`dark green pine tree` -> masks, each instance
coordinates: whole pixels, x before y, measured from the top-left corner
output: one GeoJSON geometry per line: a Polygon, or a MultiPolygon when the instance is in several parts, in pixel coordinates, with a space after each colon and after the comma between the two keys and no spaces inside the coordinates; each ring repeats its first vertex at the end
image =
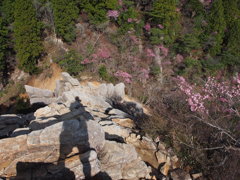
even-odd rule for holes
{"type": "Polygon", "coordinates": [[[207,33],[210,46],[208,50],[212,56],[214,56],[221,53],[222,46],[224,37],[224,33],[226,28],[226,24],[224,15],[224,11],[223,4],[222,0],[215,0],[214,2],[213,0],[212,6],[210,10],[210,14],[208,16],[208,22],[207,33]]]}
{"type": "Polygon", "coordinates": [[[54,20],[56,32],[59,37],[63,38],[64,41],[68,42],[72,42],[76,37],[75,29],[75,25],[74,21],[78,18],[79,10],[78,8],[75,0],[51,0],[52,6],[53,8],[54,20]]]}
{"type": "Polygon", "coordinates": [[[36,15],[36,11],[33,5],[31,0],[16,0],[14,6],[14,31],[15,45],[15,49],[17,53],[17,56],[19,67],[23,69],[25,72],[34,73],[37,69],[36,64],[37,66],[37,61],[41,54],[43,50],[43,48],[41,40],[41,30],[42,24],[37,20],[36,15]]]}
{"type": "Polygon", "coordinates": [[[0,80],[3,84],[4,82],[4,72],[6,68],[6,62],[7,46],[8,48],[7,42],[7,38],[8,32],[7,27],[0,14],[0,80]]]}
{"type": "MultiPolygon", "coordinates": [[[[118,8],[118,0],[75,0],[79,3],[77,3],[80,8],[80,10],[85,11],[83,12],[87,13],[90,23],[97,25],[105,22],[108,20],[107,15],[107,10],[114,10],[118,8]]],[[[124,3],[125,4],[129,2],[125,0],[124,3]]],[[[131,3],[133,3],[132,1],[131,3]]]]}
{"type": "Polygon", "coordinates": [[[179,1],[173,0],[155,0],[154,2],[153,0],[152,8],[148,14],[153,24],[157,25],[160,24],[164,26],[164,28],[161,33],[160,32],[159,27],[158,30],[154,29],[153,30],[152,34],[157,34],[158,32],[156,31],[159,31],[159,35],[160,34],[164,34],[164,41],[166,44],[170,44],[174,42],[174,41],[177,37],[181,27],[180,26],[179,21],[180,15],[177,11],[177,2],[179,1]]]}
{"type": "Polygon", "coordinates": [[[4,20],[7,24],[11,24],[14,20],[14,15],[13,17],[14,9],[14,1],[16,0],[2,0],[2,4],[0,8],[0,12],[2,13],[2,16],[4,20]]]}
{"type": "Polygon", "coordinates": [[[224,10],[227,27],[224,40],[224,46],[225,44],[224,51],[224,56],[223,61],[224,59],[224,64],[229,65],[233,65],[240,64],[240,43],[239,45],[240,39],[240,14],[240,10],[238,6],[238,2],[240,2],[239,0],[224,0],[224,10]]]}

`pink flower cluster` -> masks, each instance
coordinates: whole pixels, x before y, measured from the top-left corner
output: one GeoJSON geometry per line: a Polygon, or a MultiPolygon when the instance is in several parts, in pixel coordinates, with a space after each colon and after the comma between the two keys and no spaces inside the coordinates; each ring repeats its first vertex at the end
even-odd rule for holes
{"type": "Polygon", "coordinates": [[[82,64],[88,64],[96,62],[99,60],[104,59],[109,59],[111,57],[111,53],[109,49],[104,47],[103,47],[99,49],[98,49],[97,53],[92,54],[89,58],[85,58],[81,63],[82,64]]]}
{"type": "Polygon", "coordinates": [[[193,87],[188,83],[186,81],[183,77],[179,76],[177,77],[179,88],[180,86],[181,91],[182,91],[187,95],[187,99],[186,99],[190,107],[191,111],[195,112],[199,112],[204,114],[208,114],[208,111],[204,104],[204,101],[210,97],[207,95],[202,95],[199,93],[195,93],[193,87]]]}
{"type": "Polygon", "coordinates": [[[225,81],[219,82],[213,77],[209,77],[205,85],[204,92],[208,94],[212,97],[214,98],[218,98],[223,102],[227,102],[234,98],[239,97],[240,97],[240,78],[236,78],[234,79],[235,83],[229,84],[230,83],[225,81]]]}
{"type": "Polygon", "coordinates": [[[164,26],[161,24],[156,25],[161,29],[164,29],[164,26]]]}
{"type": "Polygon", "coordinates": [[[127,22],[128,20],[128,23],[134,22],[139,23],[139,20],[135,18],[128,18],[127,22]]]}
{"type": "Polygon", "coordinates": [[[89,64],[94,62],[94,59],[85,58],[81,63],[82,64],[89,64]]]}
{"type": "Polygon", "coordinates": [[[151,25],[148,23],[146,23],[144,27],[147,32],[148,30],[148,33],[151,29],[151,25]]]}
{"type": "Polygon", "coordinates": [[[124,80],[124,82],[129,83],[133,82],[132,81],[132,75],[129,74],[129,73],[122,71],[118,70],[120,71],[118,71],[113,75],[116,77],[123,78],[124,80]]]}
{"type": "Polygon", "coordinates": [[[149,57],[155,57],[156,56],[152,49],[148,48],[146,50],[146,56],[149,57]]]}
{"type": "Polygon", "coordinates": [[[164,57],[168,56],[169,51],[170,50],[162,45],[159,46],[159,47],[162,53],[162,54],[164,57]]]}
{"type": "Polygon", "coordinates": [[[108,48],[105,48],[103,47],[101,48],[97,51],[96,56],[102,59],[107,59],[111,57],[111,54],[108,48]]]}
{"type": "Polygon", "coordinates": [[[107,13],[108,18],[109,17],[112,17],[116,19],[119,17],[119,11],[115,10],[109,10],[107,13]]]}
{"type": "Polygon", "coordinates": [[[128,18],[128,20],[127,20],[129,23],[133,21],[133,19],[132,18],[128,18]]]}
{"type": "Polygon", "coordinates": [[[230,113],[234,111],[232,107],[234,103],[240,100],[240,76],[239,76],[235,78],[233,82],[227,81],[220,81],[222,82],[217,81],[215,77],[209,77],[205,85],[196,92],[196,87],[192,86],[188,83],[186,81],[183,77],[179,77],[177,78],[179,87],[180,87],[181,91],[185,93],[187,95],[187,99],[188,104],[190,107],[191,111],[198,112],[206,114],[214,108],[216,112],[226,112],[230,113]]]}

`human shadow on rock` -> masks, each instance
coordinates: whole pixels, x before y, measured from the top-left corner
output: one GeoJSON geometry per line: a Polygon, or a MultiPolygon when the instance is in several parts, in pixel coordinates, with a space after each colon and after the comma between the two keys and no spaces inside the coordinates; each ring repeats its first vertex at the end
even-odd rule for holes
{"type": "MultiPolygon", "coordinates": [[[[62,131],[60,135],[60,154],[58,162],[60,162],[61,166],[65,166],[65,161],[64,161],[72,151],[72,150],[75,146],[78,150],[79,154],[80,154],[82,154],[90,150],[91,150],[89,142],[88,132],[87,121],[89,120],[93,120],[93,118],[90,113],[88,113],[88,117],[84,119],[82,119],[78,118],[80,127],[79,126],[79,131],[83,131],[78,133],[76,137],[73,136],[75,135],[71,133],[72,129],[70,129],[74,126],[70,125],[71,122],[67,120],[63,121],[63,126],[62,131]]],[[[84,162],[83,160],[80,155],[79,155],[80,156],[79,158],[83,165],[83,171],[85,178],[86,179],[90,179],[91,175],[91,165],[89,161],[89,159],[84,159],[84,162]]],[[[81,101],[79,97],[75,97],[75,102],[73,102],[70,106],[70,110],[73,111],[79,109],[80,109],[84,112],[86,112],[84,107],[81,103],[81,101]]]]}
{"type": "MultiPolygon", "coordinates": [[[[91,164],[89,159],[90,155],[88,156],[80,157],[82,156],[91,150],[96,150],[91,148],[89,141],[88,128],[87,124],[89,120],[93,120],[94,119],[90,113],[86,111],[84,106],[81,104],[81,100],[76,96],[75,102],[71,103],[70,107],[70,112],[56,117],[58,120],[62,116],[67,116],[76,110],[80,110],[80,112],[83,112],[84,116],[77,115],[73,118],[62,120],[62,128],[59,139],[60,143],[59,157],[56,163],[32,162],[17,162],[17,176],[11,179],[19,180],[23,179],[29,180],[48,179],[71,180],[76,178],[73,171],[66,167],[66,162],[64,162],[74,156],[79,156],[79,161],[80,159],[82,165],[82,169],[85,179],[102,179],[111,180],[110,176],[104,172],[100,172],[92,178],[92,174],[91,164]],[[75,149],[73,154],[73,148],[75,149]]],[[[41,128],[43,128],[54,124],[48,124],[41,128]]],[[[54,123],[59,123],[59,121],[55,121],[54,123]]]]}

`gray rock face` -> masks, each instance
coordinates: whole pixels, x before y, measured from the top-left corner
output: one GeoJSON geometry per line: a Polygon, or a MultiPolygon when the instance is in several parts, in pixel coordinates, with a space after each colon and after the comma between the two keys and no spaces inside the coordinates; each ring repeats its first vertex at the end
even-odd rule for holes
{"type": "MultiPolygon", "coordinates": [[[[12,115],[8,115],[0,116],[0,135],[10,136],[12,138],[0,139],[0,177],[9,177],[17,179],[89,179],[89,177],[97,176],[97,179],[112,179],[116,180],[121,179],[154,179],[150,176],[151,168],[143,161],[146,161],[154,167],[158,167],[158,161],[162,157],[156,155],[157,147],[151,139],[136,134],[137,132],[134,120],[129,118],[135,115],[131,111],[139,108],[139,112],[143,112],[142,108],[135,103],[119,102],[118,106],[123,108],[115,109],[109,99],[116,97],[124,98],[125,94],[124,90],[125,86],[121,83],[115,86],[113,84],[81,83],[66,73],[62,73],[62,80],[58,80],[56,86],[54,93],[50,91],[26,86],[26,90],[29,95],[31,102],[43,102],[49,105],[39,109],[32,114],[22,116],[12,115]]],[[[167,175],[170,165],[163,170],[167,175]]],[[[170,163],[170,157],[167,157],[170,163]]]]}
{"type": "MultiPolygon", "coordinates": [[[[84,161],[87,163],[92,162],[91,166],[98,168],[98,162],[96,153],[102,150],[104,146],[105,142],[105,136],[103,131],[98,123],[92,120],[86,121],[76,120],[72,119],[74,120],[63,121],[47,127],[41,130],[34,131],[27,135],[22,135],[14,138],[4,139],[0,141],[0,160],[0,176],[9,175],[16,175],[16,171],[17,165],[20,162],[25,163],[23,162],[46,163],[51,163],[60,161],[62,159],[66,159],[75,157],[76,163],[84,165],[83,161],[78,159],[90,157],[89,159],[84,161]],[[88,155],[76,155],[79,154],[83,154],[91,149],[94,149],[94,152],[89,152],[88,155]]],[[[82,176],[82,167],[74,168],[76,167],[71,164],[75,162],[70,161],[66,161],[64,165],[68,168],[69,167],[74,167],[73,169],[80,173],[75,176],[82,176]]],[[[97,173],[99,172],[99,167],[98,170],[91,171],[97,173]]]]}
{"type": "Polygon", "coordinates": [[[100,124],[101,124],[104,131],[110,135],[114,135],[119,136],[125,138],[127,138],[130,134],[131,130],[117,125],[116,123],[106,124],[107,123],[103,124],[101,121],[100,124]]]}
{"type": "Polygon", "coordinates": [[[55,102],[60,103],[70,104],[75,101],[75,97],[79,97],[84,105],[88,105],[90,104],[98,107],[99,108],[108,108],[111,106],[105,100],[112,97],[116,97],[124,98],[125,94],[125,85],[122,83],[118,84],[115,86],[112,84],[105,84],[97,85],[93,83],[87,83],[87,85],[81,85],[78,80],[72,77],[68,73],[64,72],[62,74],[62,80],[56,80],[56,87],[54,92],[25,85],[25,89],[29,96],[31,104],[38,103],[50,104],[55,102]]]}
{"type": "Polygon", "coordinates": [[[123,98],[125,95],[125,85],[122,83],[120,83],[115,86],[114,95],[115,96],[123,98]]]}
{"type": "Polygon", "coordinates": [[[38,88],[33,87],[26,85],[25,86],[26,91],[29,96],[30,100],[30,103],[33,104],[38,103],[49,104],[55,101],[56,101],[56,97],[55,99],[54,94],[52,91],[38,88]]]}
{"type": "Polygon", "coordinates": [[[80,84],[78,80],[70,76],[68,73],[64,72],[63,71],[62,76],[63,80],[70,83],[70,85],[75,86],[79,86],[80,84]]]}
{"type": "Polygon", "coordinates": [[[30,87],[32,86],[25,85],[26,92],[27,92],[30,98],[38,98],[43,97],[50,98],[54,96],[54,95],[52,91],[38,88],[30,87]]]}
{"type": "Polygon", "coordinates": [[[147,178],[146,175],[150,174],[150,170],[147,166],[138,156],[135,149],[132,145],[113,142],[111,141],[106,141],[104,148],[105,149],[101,152],[106,155],[102,156],[100,154],[100,159],[102,166],[102,170],[103,170],[108,173],[111,178],[112,176],[112,179],[131,179],[135,178],[139,179],[144,177],[147,178]]]}

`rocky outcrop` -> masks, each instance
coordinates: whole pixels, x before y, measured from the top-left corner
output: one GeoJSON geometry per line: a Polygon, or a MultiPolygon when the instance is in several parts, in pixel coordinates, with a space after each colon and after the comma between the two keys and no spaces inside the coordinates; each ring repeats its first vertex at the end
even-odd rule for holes
{"type": "Polygon", "coordinates": [[[32,104],[38,103],[45,104],[49,104],[55,101],[54,93],[52,91],[38,88],[33,87],[26,85],[25,84],[25,88],[28,95],[29,95],[31,105],[32,104]]]}
{"type": "MultiPolygon", "coordinates": [[[[1,146],[0,155],[1,162],[0,165],[0,174],[2,175],[13,176],[17,174],[17,164],[25,162],[30,163],[50,163],[57,162],[77,154],[81,154],[79,157],[74,159],[78,165],[79,158],[81,159],[82,157],[87,158],[86,156],[90,156],[89,162],[91,166],[91,172],[93,176],[101,170],[98,166],[98,162],[96,153],[102,150],[104,146],[105,142],[105,137],[104,133],[97,122],[90,120],[86,122],[74,119],[70,119],[70,120],[57,123],[53,125],[44,128],[40,130],[32,131],[31,133],[11,138],[4,139],[0,141],[0,148],[1,146]],[[89,149],[94,149],[94,151],[89,149]]],[[[75,168],[70,170],[72,170],[76,176],[84,177],[83,173],[78,167],[75,173],[75,168]]],[[[73,160],[65,162],[65,167],[71,166],[73,160]]]]}
{"type": "Polygon", "coordinates": [[[134,123],[129,119],[126,127],[120,125],[125,123],[119,119],[126,119],[128,114],[120,110],[114,109],[107,101],[113,97],[119,97],[123,98],[125,96],[124,87],[122,83],[115,86],[111,84],[107,84],[87,83],[81,84],[78,80],[73,78],[67,73],[62,73],[62,80],[58,80],[55,91],[54,92],[29,86],[25,86],[27,92],[30,98],[30,103],[43,103],[49,105],[37,110],[34,114],[34,118],[29,122],[25,116],[10,115],[1,116],[0,121],[2,128],[0,132],[11,138],[5,138],[0,140],[0,177],[10,177],[17,179],[26,179],[30,176],[32,178],[87,179],[94,176],[115,179],[150,178],[149,174],[151,170],[139,156],[133,145],[125,143],[125,139],[129,136],[134,123]],[[117,122],[116,116],[120,117],[117,122]],[[28,123],[27,127],[22,125],[28,123]],[[112,121],[113,117],[116,121],[112,121]]]}
{"type": "Polygon", "coordinates": [[[66,73],[62,73],[62,79],[57,81],[56,89],[54,91],[44,90],[28,86],[24,86],[30,98],[31,103],[43,103],[48,105],[39,109],[32,115],[19,116],[15,115],[0,116],[0,133],[5,134],[6,138],[0,139],[0,177],[10,177],[14,179],[88,179],[93,176],[97,179],[150,179],[159,178],[169,174],[169,170],[177,168],[176,163],[179,160],[174,156],[168,153],[166,149],[159,147],[159,142],[155,142],[150,138],[140,135],[135,123],[135,119],[145,114],[142,108],[138,103],[124,101],[125,94],[123,82],[117,85],[109,84],[101,84],[94,82],[80,82],[66,73]],[[160,163],[164,166],[159,169],[160,163]],[[115,102],[116,97],[119,101],[115,102]]]}

